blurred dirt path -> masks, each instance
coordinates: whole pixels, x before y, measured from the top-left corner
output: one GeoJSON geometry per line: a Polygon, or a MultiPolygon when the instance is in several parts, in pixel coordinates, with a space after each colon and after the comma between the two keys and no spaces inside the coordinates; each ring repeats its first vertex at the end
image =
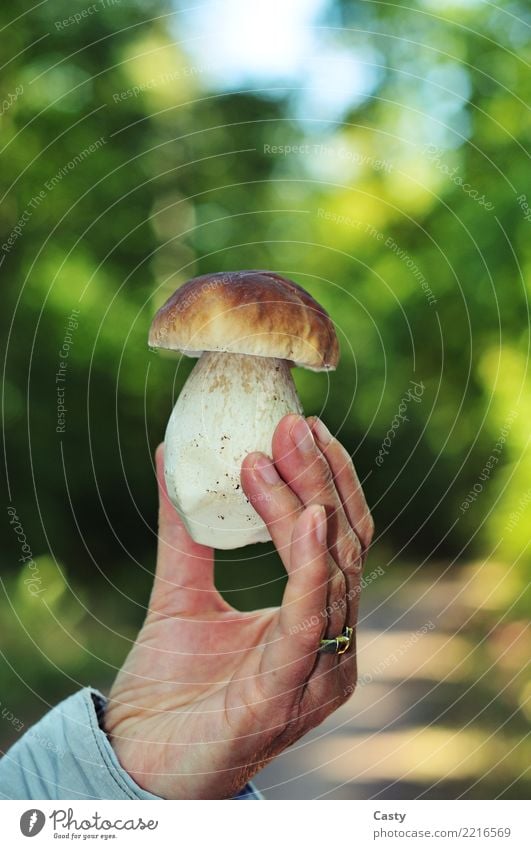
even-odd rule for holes
{"type": "Polygon", "coordinates": [[[479,665],[476,646],[464,624],[467,610],[460,604],[462,586],[457,579],[433,575],[399,581],[395,589],[364,594],[358,635],[359,685],[353,697],[322,725],[278,758],[259,775],[257,783],[269,799],[331,798],[335,799],[400,798],[453,798],[476,781],[477,774],[489,766],[481,763],[481,734],[470,728],[465,734],[460,724],[455,728],[455,718],[471,677],[479,665]]]}

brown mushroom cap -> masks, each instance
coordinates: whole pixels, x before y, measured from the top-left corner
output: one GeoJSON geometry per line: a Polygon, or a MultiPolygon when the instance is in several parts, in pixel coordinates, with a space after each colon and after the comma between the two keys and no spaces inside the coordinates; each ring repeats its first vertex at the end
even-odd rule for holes
{"type": "Polygon", "coordinates": [[[156,313],[149,332],[149,345],[154,348],[167,348],[181,351],[188,356],[198,357],[206,350],[291,360],[297,365],[317,371],[336,369],[339,358],[339,346],[333,323],[324,309],[299,285],[272,272],[259,270],[209,274],[194,278],[179,288],[156,313]]]}

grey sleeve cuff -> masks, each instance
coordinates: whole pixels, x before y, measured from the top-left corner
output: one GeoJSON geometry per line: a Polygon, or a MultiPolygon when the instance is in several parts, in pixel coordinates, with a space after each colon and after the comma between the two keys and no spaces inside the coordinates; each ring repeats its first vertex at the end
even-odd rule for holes
{"type": "Polygon", "coordinates": [[[85,688],[54,707],[7,752],[0,762],[0,798],[15,799],[121,799],[160,799],[140,788],[122,768],[105,734],[99,727],[93,696],[104,698],[99,692],[90,688],[85,688]]]}
{"type": "MultiPolygon", "coordinates": [[[[15,744],[9,750],[0,761],[0,799],[76,800],[81,799],[156,800],[162,799],[140,788],[121,766],[106,735],[99,725],[97,710],[105,705],[105,696],[92,688],[85,688],[66,699],[50,711],[15,744]]],[[[261,794],[249,783],[234,799],[262,799],[261,794]]]]}

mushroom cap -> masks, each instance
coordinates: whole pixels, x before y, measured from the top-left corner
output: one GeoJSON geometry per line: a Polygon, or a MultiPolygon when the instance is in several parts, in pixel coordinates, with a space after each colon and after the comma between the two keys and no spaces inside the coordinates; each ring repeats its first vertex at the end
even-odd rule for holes
{"type": "Polygon", "coordinates": [[[205,350],[283,359],[315,371],[334,370],[339,360],[339,346],[334,326],[326,311],[300,286],[292,281],[272,272],[260,270],[248,270],[203,275],[190,280],[178,289],[157,312],[152,322],[149,335],[149,347],[179,350],[190,357],[199,357],[205,350]]]}

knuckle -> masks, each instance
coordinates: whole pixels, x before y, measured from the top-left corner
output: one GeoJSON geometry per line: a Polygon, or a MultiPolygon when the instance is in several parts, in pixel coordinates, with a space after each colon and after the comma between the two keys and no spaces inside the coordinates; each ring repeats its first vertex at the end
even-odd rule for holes
{"type": "Polygon", "coordinates": [[[346,595],[346,582],[344,573],[338,568],[334,568],[334,571],[330,578],[330,592],[329,594],[332,599],[337,599],[338,602],[343,601],[346,595]]]}
{"type": "Polygon", "coordinates": [[[320,455],[317,460],[317,467],[319,471],[319,476],[324,483],[328,486],[332,486],[334,481],[332,471],[328,463],[324,457],[320,455]]]}
{"type": "Polygon", "coordinates": [[[352,457],[344,446],[336,440],[336,446],[342,462],[341,472],[349,476],[353,481],[357,481],[357,475],[352,457]]]}
{"type": "Polygon", "coordinates": [[[342,621],[347,608],[346,590],[338,594],[338,597],[328,602],[325,612],[329,618],[332,618],[336,613],[342,621]]]}
{"type": "Polygon", "coordinates": [[[371,513],[368,511],[365,519],[364,520],[365,532],[367,539],[367,544],[369,544],[373,538],[375,530],[375,525],[374,520],[371,513]]]}
{"type": "Polygon", "coordinates": [[[331,470],[325,458],[321,455],[316,455],[305,468],[304,474],[312,484],[321,488],[322,489],[328,489],[332,487],[333,483],[333,478],[331,470]]]}
{"type": "Polygon", "coordinates": [[[328,504],[334,504],[335,500],[334,481],[329,466],[325,467],[318,461],[306,469],[304,473],[304,481],[305,489],[312,493],[314,497],[320,499],[328,504]]]}
{"type": "Polygon", "coordinates": [[[361,566],[362,552],[362,547],[359,538],[352,530],[343,537],[338,546],[340,555],[341,565],[344,571],[348,573],[352,573],[360,570],[361,566]]]}

